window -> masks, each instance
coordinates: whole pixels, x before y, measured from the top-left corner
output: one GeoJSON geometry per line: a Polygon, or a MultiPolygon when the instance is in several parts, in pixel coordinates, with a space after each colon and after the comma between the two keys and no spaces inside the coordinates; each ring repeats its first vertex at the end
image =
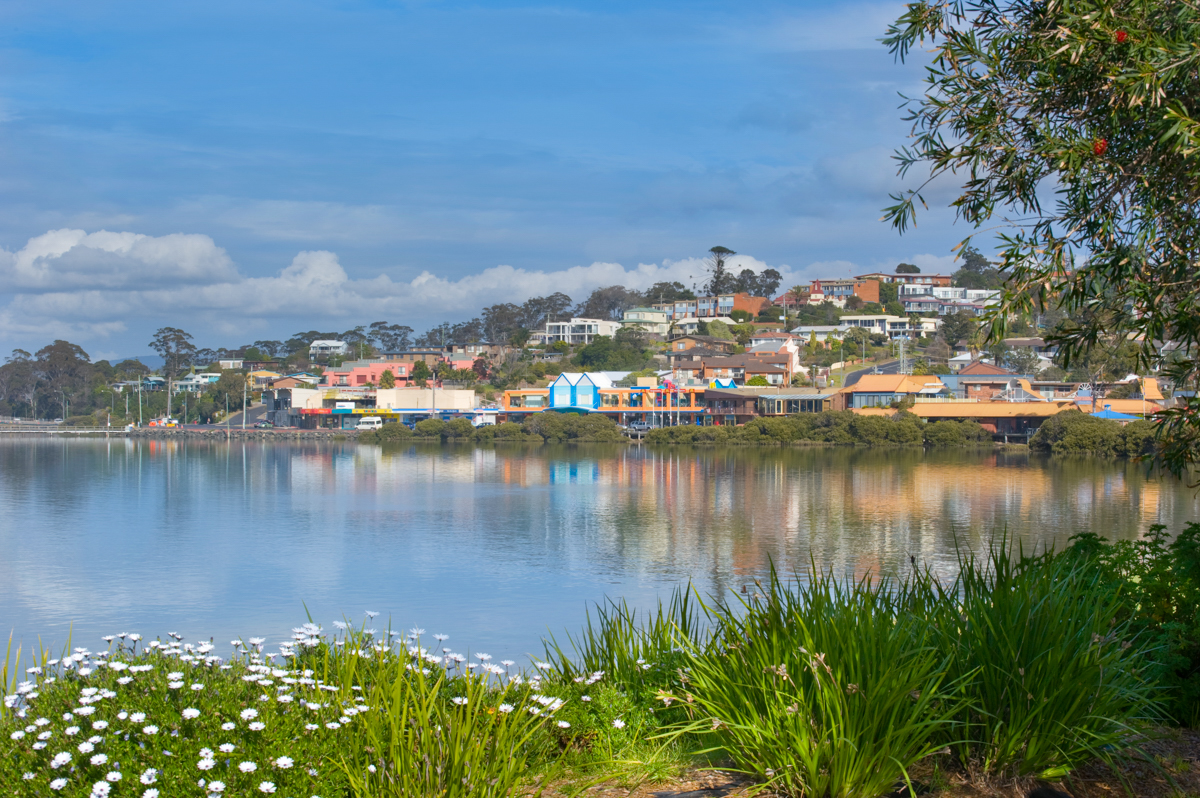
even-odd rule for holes
{"type": "Polygon", "coordinates": [[[544,407],[544,397],[540,395],[530,395],[525,397],[525,406],[530,408],[537,407],[544,407]]]}

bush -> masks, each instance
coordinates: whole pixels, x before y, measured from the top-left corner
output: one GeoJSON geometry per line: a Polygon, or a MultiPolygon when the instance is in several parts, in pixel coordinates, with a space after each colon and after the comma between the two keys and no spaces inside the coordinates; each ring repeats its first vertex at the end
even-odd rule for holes
{"type": "Polygon", "coordinates": [[[420,437],[433,438],[437,438],[442,436],[446,428],[446,422],[439,419],[425,419],[416,423],[415,428],[416,435],[420,437]]]}
{"type": "Polygon", "coordinates": [[[1155,436],[1156,432],[1156,427],[1154,423],[1146,420],[1139,420],[1127,424],[1122,431],[1122,454],[1127,457],[1132,458],[1153,456],[1156,450],[1155,436]]]}
{"type": "Polygon", "coordinates": [[[475,428],[469,420],[464,418],[456,418],[447,423],[442,433],[442,436],[449,439],[455,439],[472,438],[475,431],[475,428]]]}
{"type": "Polygon", "coordinates": [[[929,642],[930,629],[923,620],[900,612],[893,584],[864,581],[847,586],[826,572],[786,589],[773,574],[763,597],[753,599],[736,609],[719,606],[710,613],[719,630],[714,646],[696,655],[688,687],[700,712],[696,729],[711,730],[724,754],[774,792],[795,796],[880,795],[892,789],[913,764],[940,747],[939,733],[948,733],[954,701],[943,689],[944,657],[929,642]]]}
{"type": "Polygon", "coordinates": [[[974,420],[957,421],[953,420],[943,420],[926,424],[923,429],[925,445],[933,447],[964,446],[970,444],[991,443],[992,435],[984,427],[974,420]]]}
{"type": "Polygon", "coordinates": [[[523,425],[525,433],[538,435],[547,442],[563,442],[567,441],[588,442],[621,442],[625,439],[616,423],[602,414],[567,414],[547,411],[530,415],[523,425]]]}
{"type": "Polygon", "coordinates": [[[1107,589],[1094,568],[1062,554],[1014,557],[1004,544],[993,547],[982,560],[970,554],[959,558],[960,576],[947,588],[926,576],[925,583],[933,592],[914,609],[936,630],[938,648],[950,654],[947,683],[960,684],[965,702],[945,739],[965,767],[993,776],[1059,778],[1087,761],[1126,747],[1136,726],[1160,717],[1154,698],[1155,688],[1144,665],[1148,649],[1129,622],[1121,619],[1117,592],[1107,589]]]}
{"type": "Polygon", "coordinates": [[[1169,544],[1163,525],[1153,525],[1145,538],[1106,545],[1104,539],[1092,534],[1076,535],[1067,553],[1097,568],[1106,586],[1121,597],[1120,619],[1129,622],[1136,635],[1147,640],[1154,657],[1147,663],[1151,675],[1164,689],[1163,700],[1166,710],[1176,721],[1192,727],[1200,726],[1200,524],[1191,523],[1169,544]]]}
{"type": "Polygon", "coordinates": [[[1121,427],[1117,422],[1098,418],[1073,410],[1067,410],[1046,420],[1031,438],[1028,444],[1032,450],[1052,454],[1089,454],[1103,456],[1115,456],[1125,451],[1121,427]]]}

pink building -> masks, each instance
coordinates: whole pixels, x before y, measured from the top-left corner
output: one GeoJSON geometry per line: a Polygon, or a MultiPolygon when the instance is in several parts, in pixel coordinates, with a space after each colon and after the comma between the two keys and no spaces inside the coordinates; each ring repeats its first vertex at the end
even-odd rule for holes
{"type": "Polygon", "coordinates": [[[322,385],[330,386],[345,386],[354,387],[369,384],[378,385],[384,371],[390,371],[395,375],[396,387],[407,387],[412,372],[413,364],[402,362],[366,361],[352,361],[339,366],[326,369],[322,385]]]}

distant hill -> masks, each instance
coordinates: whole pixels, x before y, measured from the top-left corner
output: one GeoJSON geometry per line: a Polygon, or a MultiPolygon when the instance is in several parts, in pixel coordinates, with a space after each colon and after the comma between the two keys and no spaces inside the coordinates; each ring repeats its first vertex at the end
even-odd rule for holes
{"type": "Polygon", "coordinates": [[[160,369],[165,363],[164,358],[158,355],[139,355],[135,356],[125,356],[110,358],[108,363],[115,365],[125,360],[137,360],[152,370],[160,369]]]}

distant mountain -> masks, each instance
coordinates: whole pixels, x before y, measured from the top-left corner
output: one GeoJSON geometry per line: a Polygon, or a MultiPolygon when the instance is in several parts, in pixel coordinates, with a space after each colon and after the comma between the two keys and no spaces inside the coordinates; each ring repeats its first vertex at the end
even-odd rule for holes
{"type": "Polygon", "coordinates": [[[108,363],[115,365],[125,360],[137,360],[152,370],[161,368],[165,363],[164,358],[158,355],[139,355],[135,356],[126,356],[110,358],[108,363]]]}

